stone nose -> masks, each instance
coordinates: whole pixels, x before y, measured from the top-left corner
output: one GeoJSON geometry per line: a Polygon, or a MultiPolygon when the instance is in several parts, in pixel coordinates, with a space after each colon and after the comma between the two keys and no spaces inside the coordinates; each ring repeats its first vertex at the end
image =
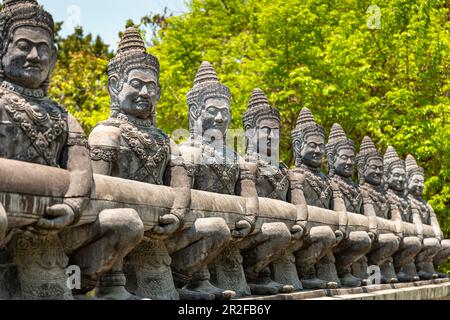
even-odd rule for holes
{"type": "Polygon", "coordinates": [[[33,46],[30,52],[27,57],[27,60],[34,62],[36,62],[40,61],[40,59],[37,48],[34,46],[33,46]]]}
{"type": "Polygon", "coordinates": [[[222,123],[223,121],[223,116],[221,112],[218,112],[216,118],[215,116],[215,121],[218,123],[222,123]]]}
{"type": "Polygon", "coordinates": [[[147,87],[144,85],[141,90],[139,94],[142,97],[148,98],[150,95],[147,87]]]}

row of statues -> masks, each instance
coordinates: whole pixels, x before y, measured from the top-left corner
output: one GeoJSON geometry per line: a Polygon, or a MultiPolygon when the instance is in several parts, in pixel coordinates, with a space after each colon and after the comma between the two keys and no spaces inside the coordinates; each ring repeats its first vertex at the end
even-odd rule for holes
{"type": "Polygon", "coordinates": [[[243,158],[224,144],[231,117],[231,96],[229,88],[222,84],[210,63],[202,62],[188,96],[190,139],[178,145],[156,127],[156,108],[161,94],[158,59],[147,53],[141,34],[134,28],[128,28],[121,39],[117,53],[108,66],[111,113],[109,119],[98,124],[86,140],[79,122],[62,107],[47,97],[49,81],[57,57],[53,18],[34,0],[4,0],[0,18],[1,53],[0,84],[0,157],[45,166],[66,169],[70,175],[70,185],[61,203],[42,208],[42,217],[35,222],[19,228],[11,227],[7,211],[0,207],[0,299],[71,299],[93,293],[100,299],[228,299],[246,296],[285,293],[302,290],[360,286],[369,284],[368,266],[380,266],[382,283],[408,282],[447,276],[437,272],[436,267],[447,260],[450,253],[450,241],[444,239],[432,207],[423,199],[424,173],[410,154],[404,162],[391,146],[382,157],[369,137],[364,138],[359,153],[340,125],[333,125],[327,144],[324,128],[318,124],[308,109],[302,109],[292,134],[295,168],[291,168],[272,160],[278,156],[280,121],[280,112],[272,107],[262,90],[254,89],[243,119],[248,151],[243,158]],[[95,186],[94,174],[107,176],[149,184],[170,186],[174,192],[171,211],[160,216],[156,226],[147,227],[135,209],[126,206],[99,211],[93,223],[83,223],[83,213],[88,206],[95,186]],[[235,195],[245,200],[244,215],[231,227],[225,218],[214,214],[214,204],[210,203],[212,215],[198,216],[190,223],[186,222],[192,202],[192,189],[218,194],[235,195]],[[258,227],[262,197],[290,203],[296,207],[296,222],[291,226],[281,219],[263,223],[258,227]],[[338,227],[311,225],[308,216],[308,205],[340,213],[338,227]],[[382,232],[377,227],[377,217],[416,225],[416,236],[382,232]],[[352,231],[347,228],[348,211],[368,217],[370,231],[352,231]],[[77,288],[68,287],[66,269],[71,264],[81,269],[81,285],[77,288]],[[434,237],[424,237],[423,225],[431,225],[435,231],[434,237]],[[325,155],[328,160],[328,176],[321,170],[325,155]],[[352,180],[356,166],[359,174],[359,184],[352,180]]]}

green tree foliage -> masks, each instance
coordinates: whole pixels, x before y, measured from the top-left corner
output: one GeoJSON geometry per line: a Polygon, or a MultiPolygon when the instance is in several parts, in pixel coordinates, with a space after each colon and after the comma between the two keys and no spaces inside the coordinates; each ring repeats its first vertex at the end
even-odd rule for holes
{"type": "MultiPolygon", "coordinates": [[[[450,237],[450,59],[449,8],[445,0],[379,0],[375,2],[378,7],[369,9],[374,1],[362,0],[191,0],[187,14],[163,19],[151,50],[161,61],[163,94],[158,109],[158,125],[169,133],[180,127],[188,128],[186,94],[191,87],[194,76],[201,61],[207,60],[213,63],[222,81],[231,88],[233,96],[233,127],[241,127],[241,118],[252,90],[257,87],[264,89],[273,103],[282,113],[282,139],[281,158],[291,165],[293,158],[290,140],[290,132],[302,107],[309,107],[319,121],[328,131],[334,122],[339,122],[358,146],[365,134],[371,136],[383,152],[392,144],[403,158],[410,152],[426,170],[427,179],[425,193],[438,215],[445,234],[450,237]],[[377,9],[380,13],[380,28],[377,28],[377,9]]],[[[142,22],[154,25],[159,23],[159,19],[147,19],[142,22]]]]}
{"type": "MultiPolygon", "coordinates": [[[[73,34],[65,38],[58,36],[56,38],[58,49],[58,61],[52,76],[50,90],[50,96],[59,102],[68,109],[68,111],[78,119],[87,133],[99,122],[105,120],[109,114],[109,95],[107,89],[108,76],[107,75],[107,64],[112,55],[108,50],[108,46],[104,43],[100,37],[94,39],[91,34],[85,35],[82,28],[75,30],[73,34]]],[[[57,23],[57,31],[59,31],[61,25],[57,23]]]]}

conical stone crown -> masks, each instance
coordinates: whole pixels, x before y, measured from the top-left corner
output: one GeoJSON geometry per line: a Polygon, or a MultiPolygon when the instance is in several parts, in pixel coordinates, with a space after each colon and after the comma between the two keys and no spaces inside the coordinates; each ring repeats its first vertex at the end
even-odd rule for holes
{"type": "Polygon", "coordinates": [[[202,85],[209,83],[218,83],[219,79],[215,70],[210,62],[206,61],[202,62],[197,72],[194,82],[194,87],[202,85]]]}
{"type": "Polygon", "coordinates": [[[344,131],[340,124],[336,123],[334,123],[331,129],[328,143],[331,144],[335,144],[341,141],[346,141],[347,139],[346,133],[344,131]]]}
{"type": "Polygon", "coordinates": [[[120,41],[119,46],[117,52],[119,54],[125,54],[131,51],[135,51],[146,52],[146,50],[144,42],[138,30],[134,27],[128,27],[122,37],[120,41]]]}
{"type": "Polygon", "coordinates": [[[254,109],[267,107],[270,108],[270,105],[268,99],[265,94],[263,90],[257,88],[252,91],[252,94],[250,100],[248,104],[247,110],[250,111],[254,109]]]}

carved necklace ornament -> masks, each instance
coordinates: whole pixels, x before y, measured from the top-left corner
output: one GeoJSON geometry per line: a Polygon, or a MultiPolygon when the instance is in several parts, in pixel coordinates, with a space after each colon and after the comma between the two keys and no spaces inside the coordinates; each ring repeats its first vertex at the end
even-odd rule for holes
{"type": "MultiPolygon", "coordinates": [[[[33,146],[41,157],[42,156],[49,166],[57,167],[58,165],[51,147],[54,142],[64,133],[68,132],[67,117],[67,112],[56,104],[49,100],[44,100],[26,99],[11,89],[15,90],[17,86],[13,87],[9,87],[5,91],[5,86],[1,86],[3,90],[0,90],[0,95],[1,103],[10,116],[14,123],[22,129],[25,134],[30,140],[33,146]],[[41,127],[46,127],[48,130],[42,131],[41,127]]],[[[32,153],[28,153],[23,160],[32,162],[32,153]]]]}
{"type": "MultiPolygon", "coordinates": [[[[143,163],[143,167],[139,170],[128,177],[128,179],[139,181],[143,181],[146,177],[151,176],[157,184],[163,185],[161,169],[166,167],[160,163],[167,163],[169,159],[170,147],[170,140],[160,130],[152,126],[147,127],[145,133],[134,124],[128,121],[127,117],[119,117],[117,118],[111,118],[100,124],[107,126],[113,126],[120,129],[121,135],[131,149],[143,163]]],[[[103,149],[91,150],[91,155],[96,159],[107,159],[111,162],[115,157],[113,150],[103,149]]]]}
{"type": "Polygon", "coordinates": [[[283,163],[278,167],[269,164],[265,161],[258,155],[257,161],[259,173],[257,179],[257,184],[260,184],[264,181],[268,181],[271,185],[273,189],[270,194],[266,196],[266,198],[279,199],[283,199],[289,187],[288,169],[283,163]]]}
{"type": "Polygon", "coordinates": [[[314,190],[318,197],[318,199],[324,208],[329,208],[329,202],[328,204],[329,199],[333,196],[332,190],[328,182],[325,178],[320,175],[320,171],[314,172],[308,167],[304,164],[300,164],[300,166],[295,168],[294,172],[302,174],[305,176],[305,180],[310,186],[314,190]]]}
{"type": "Polygon", "coordinates": [[[360,207],[362,202],[362,196],[361,192],[359,188],[356,184],[345,181],[342,177],[338,175],[334,175],[331,179],[332,179],[332,181],[336,183],[339,188],[340,191],[347,200],[351,203],[353,210],[352,212],[358,213],[360,211],[360,207]]]}
{"type": "Polygon", "coordinates": [[[40,99],[44,98],[46,96],[44,90],[42,89],[32,89],[26,88],[16,84],[11,83],[5,80],[0,84],[0,88],[3,89],[10,91],[16,92],[21,95],[26,96],[31,98],[40,99]]]}
{"type": "Polygon", "coordinates": [[[218,153],[216,149],[211,146],[206,144],[202,144],[202,154],[205,155],[202,159],[206,160],[207,165],[213,172],[217,177],[222,185],[228,190],[228,193],[232,195],[235,194],[235,187],[237,179],[237,174],[239,171],[239,166],[237,162],[235,154],[230,155],[225,149],[225,155],[218,153]]]}
{"type": "Polygon", "coordinates": [[[400,211],[401,212],[402,220],[406,222],[412,222],[411,217],[411,203],[405,197],[401,196],[400,196],[395,192],[393,190],[389,189],[387,192],[388,199],[390,200],[393,205],[397,206],[397,207],[400,211]]]}
{"type": "Polygon", "coordinates": [[[385,193],[383,192],[378,191],[375,187],[366,183],[361,185],[361,189],[365,191],[366,191],[370,198],[373,202],[373,204],[379,207],[381,212],[376,212],[379,217],[379,213],[380,214],[385,218],[389,210],[389,202],[387,197],[385,193]]]}
{"type": "Polygon", "coordinates": [[[411,201],[411,205],[416,207],[419,210],[422,221],[425,224],[430,224],[429,219],[429,218],[431,215],[431,211],[429,207],[425,201],[421,199],[418,199],[413,196],[409,196],[409,198],[411,201]]]}

